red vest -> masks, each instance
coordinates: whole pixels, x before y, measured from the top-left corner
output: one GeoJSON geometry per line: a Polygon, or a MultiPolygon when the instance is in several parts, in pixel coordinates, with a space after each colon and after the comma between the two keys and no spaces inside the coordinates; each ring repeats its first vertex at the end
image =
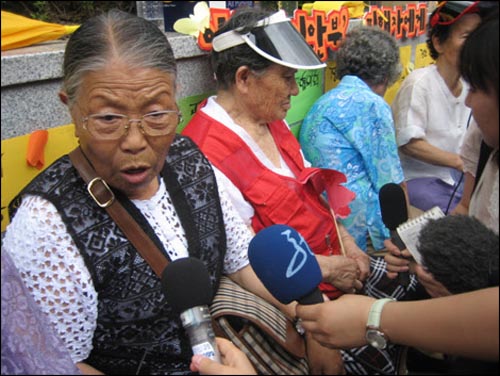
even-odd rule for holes
{"type": "MultiPolygon", "coordinates": [[[[314,253],[322,255],[341,255],[336,229],[330,211],[322,202],[320,194],[309,180],[305,184],[301,183],[301,177],[308,173],[309,169],[304,166],[299,143],[282,120],[269,123],[269,128],[282,157],[298,179],[283,176],[275,173],[263,165],[240,137],[228,128],[199,110],[195,114],[182,133],[192,139],[214,165],[226,175],[241,192],[245,199],[253,206],[255,214],[251,221],[255,233],[274,224],[286,224],[298,231],[305,239],[314,253]]],[[[331,300],[339,296],[343,293],[330,284],[321,283],[320,288],[331,300]]]]}

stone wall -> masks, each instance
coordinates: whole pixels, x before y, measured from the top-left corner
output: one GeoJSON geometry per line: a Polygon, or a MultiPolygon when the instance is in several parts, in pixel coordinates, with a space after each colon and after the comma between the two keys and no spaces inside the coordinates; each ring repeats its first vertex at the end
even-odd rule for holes
{"type": "MultiPolygon", "coordinates": [[[[2,51],[1,62],[1,140],[30,133],[35,130],[55,127],[71,123],[71,119],[65,106],[60,102],[57,94],[61,86],[62,78],[62,64],[65,44],[62,40],[44,43],[34,46],[6,51],[2,51]]],[[[215,87],[212,77],[207,53],[199,49],[193,37],[172,32],[167,34],[178,63],[178,99],[213,91],[215,87]]]]}

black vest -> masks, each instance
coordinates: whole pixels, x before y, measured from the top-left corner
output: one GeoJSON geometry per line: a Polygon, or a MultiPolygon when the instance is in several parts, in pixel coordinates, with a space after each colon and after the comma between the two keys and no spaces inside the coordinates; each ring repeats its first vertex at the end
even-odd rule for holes
{"type": "MultiPolygon", "coordinates": [[[[71,164],[66,154],[37,176],[11,203],[9,209],[12,219],[23,195],[28,194],[41,196],[54,204],[85,261],[98,294],[98,311],[97,326],[93,339],[93,350],[85,362],[108,374],[133,374],[137,372],[151,374],[190,373],[189,365],[192,352],[178,315],[173,312],[165,300],[160,281],[147,262],[140,256],[105,210],[99,207],[88,194],[85,184],[71,164]]],[[[169,153],[162,175],[188,239],[189,255],[203,261],[209,270],[214,294],[219,283],[226,246],[226,240],[221,207],[214,173],[208,161],[190,139],[182,136],[176,136],[169,153]]],[[[116,196],[168,258],[166,251],[145,218],[133,204],[121,192],[114,191],[116,196]]]]}

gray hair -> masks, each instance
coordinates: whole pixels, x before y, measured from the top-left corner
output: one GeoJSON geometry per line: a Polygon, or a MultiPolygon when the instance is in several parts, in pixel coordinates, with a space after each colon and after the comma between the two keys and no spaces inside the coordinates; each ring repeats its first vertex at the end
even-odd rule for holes
{"type": "Polygon", "coordinates": [[[392,85],[400,76],[402,69],[400,62],[399,49],[395,40],[389,33],[375,26],[358,26],[349,31],[340,46],[336,54],[337,75],[340,79],[346,75],[351,75],[359,77],[369,85],[376,85],[388,82],[388,86],[392,85]]]}
{"type": "Polygon", "coordinates": [[[175,58],[170,44],[165,35],[155,24],[140,17],[113,8],[108,12],[91,18],[82,24],[69,39],[65,50],[63,66],[63,89],[68,97],[68,104],[72,105],[75,101],[83,78],[86,73],[100,70],[106,67],[112,58],[118,58],[133,67],[148,68],[155,68],[172,75],[175,81],[177,71],[175,58]]]}

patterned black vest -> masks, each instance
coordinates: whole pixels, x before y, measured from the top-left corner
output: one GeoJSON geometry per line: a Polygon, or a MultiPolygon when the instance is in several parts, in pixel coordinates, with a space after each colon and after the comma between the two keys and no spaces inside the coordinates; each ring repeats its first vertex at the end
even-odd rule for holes
{"type": "MultiPolygon", "coordinates": [[[[167,303],[161,289],[160,280],[105,211],[96,204],[87,192],[85,184],[66,155],[56,161],[32,181],[10,204],[9,208],[12,219],[23,195],[28,194],[41,196],[54,204],[85,261],[98,294],[98,316],[91,355],[85,362],[108,374],[188,374],[192,351],[178,316],[173,312],[167,303]]],[[[188,239],[189,255],[203,261],[209,270],[214,294],[219,282],[226,245],[226,240],[221,208],[214,173],[208,161],[190,139],[177,135],[170,149],[162,175],[188,239]]],[[[167,257],[164,247],[142,214],[123,194],[115,192],[116,197],[140,224],[167,257]]]]}

